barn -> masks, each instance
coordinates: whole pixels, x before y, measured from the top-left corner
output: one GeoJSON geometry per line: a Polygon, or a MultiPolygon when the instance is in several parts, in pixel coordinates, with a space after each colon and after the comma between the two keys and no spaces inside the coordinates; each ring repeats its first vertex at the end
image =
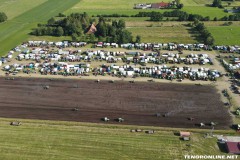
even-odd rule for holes
{"type": "Polygon", "coordinates": [[[170,7],[170,3],[161,2],[159,3],[152,3],[151,8],[155,9],[166,8],[170,7]]]}

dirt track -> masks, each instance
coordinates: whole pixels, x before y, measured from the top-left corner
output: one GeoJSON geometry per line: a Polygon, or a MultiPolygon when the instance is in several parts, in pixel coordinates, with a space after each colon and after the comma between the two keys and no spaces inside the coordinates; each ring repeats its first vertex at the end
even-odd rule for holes
{"type": "MultiPolygon", "coordinates": [[[[100,119],[106,116],[111,119],[109,123],[119,123],[113,120],[120,117],[125,119],[124,124],[155,126],[192,128],[198,126],[194,125],[201,122],[208,123],[212,121],[218,123],[215,128],[219,129],[228,128],[231,123],[229,114],[220,100],[220,95],[216,94],[216,90],[209,86],[184,85],[174,84],[150,83],[138,82],[133,84],[126,82],[119,82],[111,83],[107,81],[101,81],[99,84],[93,81],[79,80],[55,79],[51,81],[47,79],[19,78],[15,78],[15,80],[6,80],[0,77],[0,117],[55,120],[58,120],[105,123],[100,119]],[[47,90],[42,88],[47,84],[51,87],[47,90]],[[193,121],[188,120],[187,117],[194,117],[193,121]],[[73,108],[78,108],[78,111],[72,111],[73,108]],[[156,113],[160,113],[160,117],[155,116],[156,113]],[[167,117],[161,116],[168,113],[167,117]]],[[[210,128],[209,125],[204,128],[210,128]]]]}

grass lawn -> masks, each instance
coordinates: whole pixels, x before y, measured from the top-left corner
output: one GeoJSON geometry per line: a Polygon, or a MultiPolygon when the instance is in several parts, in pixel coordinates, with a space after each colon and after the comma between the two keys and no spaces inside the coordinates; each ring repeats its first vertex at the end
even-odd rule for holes
{"type": "Polygon", "coordinates": [[[142,39],[142,42],[157,42],[166,43],[170,42],[183,43],[187,44],[188,43],[195,43],[194,35],[191,35],[188,30],[188,28],[184,26],[179,25],[177,26],[169,27],[171,26],[165,27],[166,26],[160,27],[132,27],[127,29],[131,32],[132,32],[133,36],[140,35],[142,39]]]}
{"type": "Polygon", "coordinates": [[[212,34],[215,39],[215,44],[220,45],[240,45],[239,36],[240,38],[240,27],[238,26],[208,26],[207,28],[211,34],[212,34]]]}
{"type": "MultiPolygon", "coordinates": [[[[50,18],[57,15],[58,13],[63,12],[68,9],[75,5],[75,4],[79,2],[79,0],[71,0],[67,1],[61,0],[50,0],[43,3],[41,4],[8,21],[0,24],[0,44],[1,42],[0,51],[0,55],[4,55],[12,48],[26,40],[29,36],[28,34],[31,30],[31,29],[36,27],[38,23],[45,22],[50,18]]],[[[24,4],[21,9],[24,10],[24,4]]]]}
{"type": "MultiPolygon", "coordinates": [[[[179,160],[183,159],[183,155],[190,154],[208,154],[213,155],[226,154],[219,151],[215,138],[207,139],[203,138],[203,134],[210,131],[207,130],[192,134],[192,138],[190,142],[179,141],[179,136],[174,135],[174,131],[162,128],[153,128],[157,130],[155,134],[151,135],[143,133],[129,133],[130,128],[140,128],[135,126],[122,126],[98,124],[94,124],[70,122],[36,121],[38,120],[22,120],[23,125],[18,127],[10,126],[9,123],[10,119],[1,119],[0,124],[0,141],[1,145],[0,150],[0,159],[9,160],[23,159],[54,160],[77,160],[82,159],[86,160],[99,159],[113,160],[124,159],[140,159],[179,160]],[[185,145],[191,142],[191,148],[185,145]]],[[[144,127],[145,129],[152,127],[144,127]]]]}

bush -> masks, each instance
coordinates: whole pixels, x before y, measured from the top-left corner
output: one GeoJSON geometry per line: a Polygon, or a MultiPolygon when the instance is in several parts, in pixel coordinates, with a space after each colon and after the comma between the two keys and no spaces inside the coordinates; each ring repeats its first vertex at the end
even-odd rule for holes
{"type": "Polygon", "coordinates": [[[3,22],[7,20],[8,18],[4,12],[0,12],[0,22],[3,22]]]}

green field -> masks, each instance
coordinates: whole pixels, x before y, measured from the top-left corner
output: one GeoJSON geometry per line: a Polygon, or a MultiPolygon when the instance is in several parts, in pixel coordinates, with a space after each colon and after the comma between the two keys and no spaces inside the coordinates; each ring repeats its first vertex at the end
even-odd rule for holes
{"type": "Polygon", "coordinates": [[[215,17],[220,18],[221,18],[225,16],[228,16],[232,14],[230,13],[223,12],[225,11],[222,9],[212,7],[202,6],[187,6],[182,9],[182,10],[190,14],[198,14],[204,16],[204,17],[209,16],[211,20],[212,19],[215,17]]]}
{"type": "MultiPolygon", "coordinates": [[[[120,0],[122,1],[116,0],[81,0],[78,4],[73,7],[65,12],[67,14],[69,14],[73,12],[86,12],[90,15],[107,14],[112,14],[116,13],[119,14],[132,15],[136,14],[141,11],[154,11],[152,10],[139,10],[133,9],[134,5],[134,4],[141,3],[159,2],[159,0],[130,0],[120,0]]],[[[164,10],[153,10],[156,11],[164,12],[164,10]]],[[[169,1],[164,0],[167,2],[169,1]]]]}
{"type": "MultiPolygon", "coordinates": [[[[214,155],[225,154],[219,151],[216,138],[211,138],[207,139],[203,138],[203,134],[210,131],[197,131],[201,133],[193,133],[191,141],[189,142],[180,141],[178,136],[173,133],[180,130],[158,128],[154,128],[157,133],[150,135],[143,133],[131,133],[130,129],[136,128],[136,126],[120,126],[97,124],[80,123],[72,122],[63,122],[22,120],[22,126],[17,127],[9,125],[9,119],[1,119],[0,124],[0,159],[7,160],[14,160],[18,159],[31,160],[35,159],[40,160],[80,160],[78,159],[84,160],[103,159],[107,160],[122,159],[130,160],[135,159],[174,160],[181,160],[185,154],[207,154],[214,155]],[[191,143],[191,148],[185,145],[191,143]]],[[[143,127],[148,129],[153,127],[143,127]]]]}
{"type": "MultiPolygon", "coordinates": [[[[161,0],[130,0],[132,1],[126,0],[120,0],[122,1],[116,0],[82,0],[77,4],[73,7],[64,13],[69,14],[73,12],[86,12],[91,15],[106,14],[111,14],[116,13],[120,14],[133,15],[143,11],[145,12],[154,11],[164,12],[165,11],[169,11],[171,10],[166,10],[162,9],[162,10],[157,9],[153,10],[145,9],[147,10],[139,10],[133,9],[134,4],[139,3],[148,3],[161,2],[161,0]]],[[[227,16],[231,14],[229,14],[224,12],[224,9],[215,8],[206,6],[206,4],[211,4],[212,2],[213,1],[205,0],[183,0],[180,2],[184,4],[184,6],[182,10],[193,14],[199,14],[203,16],[210,16],[210,18],[215,18],[213,17],[222,18],[223,16],[227,16]]],[[[232,5],[235,6],[240,5],[240,2],[233,2],[232,5]]],[[[227,3],[223,1],[223,5],[227,5],[227,3]]],[[[169,2],[170,1],[164,0],[165,2],[169,2]]]]}
{"type": "Polygon", "coordinates": [[[41,4],[47,1],[48,0],[34,0],[34,4],[33,1],[25,0],[0,0],[0,12],[5,12],[8,17],[8,19],[11,19],[35,7],[36,7],[41,4]]]}
{"type": "Polygon", "coordinates": [[[196,41],[194,37],[195,35],[190,34],[188,28],[184,26],[180,25],[176,25],[172,27],[168,26],[164,27],[132,27],[127,29],[131,32],[132,32],[133,36],[140,35],[142,39],[142,42],[157,42],[166,43],[170,42],[183,43],[187,44],[188,43],[195,43],[196,41]]]}
{"type": "MultiPolygon", "coordinates": [[[[44,22],[44,23],[50,18],[57,15],[58,13],[63,12],[68,9],[75,5],[75,4],[79,2],[79,0],[70,0],[66,1],[62,0],[49,0],[44,3],[41,4],[36,7],[32,6],[33,8],[14,18],[8,21],[1,24],[0,25],[0,44],[1,42],[0,51],[0,55],[4,55],[12,48],[26,40],[29,36],[28,33],[30,33],[32,28],[35,28],[37,25],[37,23],[41,23],[44,22]]],[[[18,1],[14,1],[11,5],[17,5],[18,1]]],[[[20,5],[21,9],[24,10],[25,5],[20,5]]]]}
{"type": "Polygon", "coordinates": [[[220,45],[239,45],[240,43],[239,39],[240,35],[240,27],[238,26],[208,26],[207,28],[209,31],[213,36],[215,40],[215,44],[220,45]]]}

